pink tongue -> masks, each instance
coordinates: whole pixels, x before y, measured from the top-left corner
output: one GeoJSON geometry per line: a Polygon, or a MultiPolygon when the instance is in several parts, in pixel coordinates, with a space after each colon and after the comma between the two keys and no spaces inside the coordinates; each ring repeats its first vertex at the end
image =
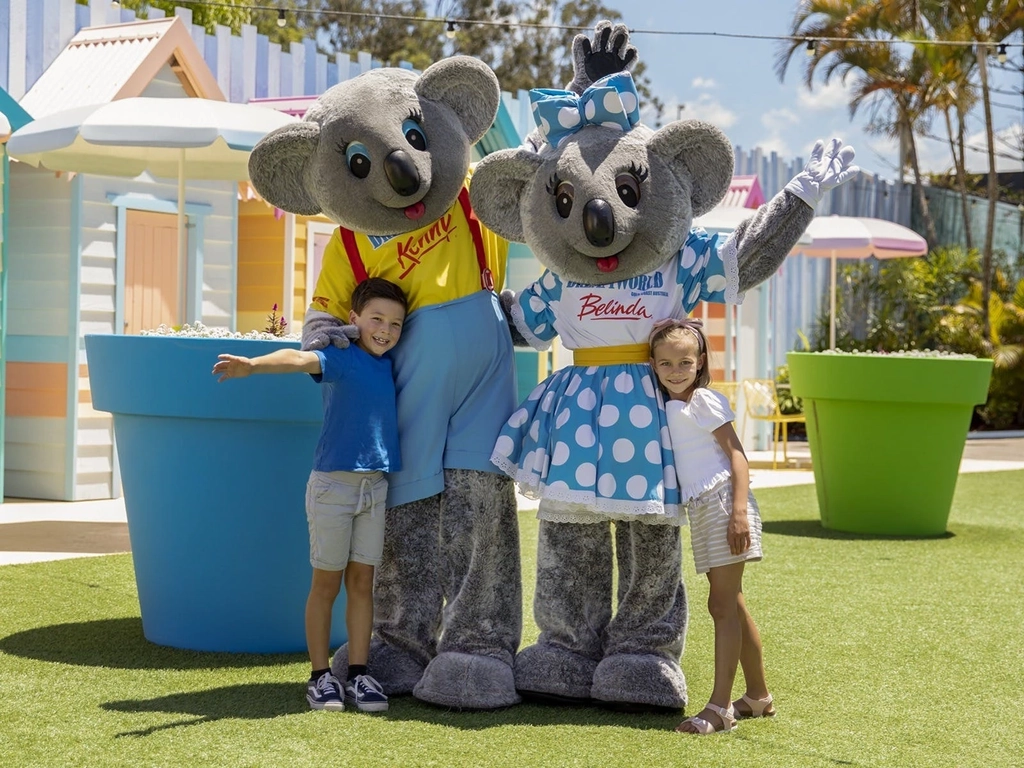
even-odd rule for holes
{"type": "Polygon", "coordinates": [[[606,273],[615,271],[618,266],[618,257],[613,255],[613,256],[604,257],[597,259],[597,266],[599,270],[606,273]]]}
{"type": "Polygon", "coordinates": [[[425,212],[425,206],[422,202],[418,202],[404,209],[404,213],[409,220],[416,220],[422,217],[425,212]]]}

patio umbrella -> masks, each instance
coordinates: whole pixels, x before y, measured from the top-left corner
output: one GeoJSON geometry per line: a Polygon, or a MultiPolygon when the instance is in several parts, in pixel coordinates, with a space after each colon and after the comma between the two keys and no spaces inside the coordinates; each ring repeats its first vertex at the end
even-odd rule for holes
{"type": "Polygon", "coordinates": [[[837,258],[866,258],[870,256],[880,259],[919,256],[927,253],[927,244],[924,238],[908,228],[890,221],[874,218],[830,215],[816,217],[812,220],[799,244],[793,249],[793,253],[802,253],[808,256],[831,258],[830,283],[830,318],[829,341],[830,349],[835,349],[835,315],[837,258]]]}
{"type": "Polygon", "coordinates": [[[40,118],[15,131],[8,143],[8,153],[16,160],[51,170],[133,177],[145,172],[165,178],[177,178],[178,269],[184,269],[186,264],[185,211],[185,182],[187,178],[209,180],[240,181],[248,179],[248,157],[255,144],[272,130],[297,119],[285,113],[266,107],[196,98],[166,98],[132,97],[101,104],[77,107],[40,118]]]}

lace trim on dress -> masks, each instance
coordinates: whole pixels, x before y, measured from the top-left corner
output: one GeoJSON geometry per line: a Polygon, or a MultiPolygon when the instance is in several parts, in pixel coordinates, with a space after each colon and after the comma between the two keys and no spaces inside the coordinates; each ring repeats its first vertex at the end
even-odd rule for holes
{"type": "Polygon", "coordinates": [[[599,498],[591,491],[556,490],[542,481],[535,472],[524,471],[508,458],[497,454],[492,454],[491,462],[511,477],[517,484],[519,493],[525,497],[534,500],[541,500],[543,504],[542,519],[557,522],[581,522],[583,517],[595,517],[584,522],[597,522],[603,519],[633,520],[643,517],[645,522],[656,522],[655,518],[662,518],[662,523],[685,525],[684,506],[655,500],[637,501],[603,498],[599,498]],[[552,514],[568,517],[555,520],[551,518],[552,514]]]}
{"type": "Polygon", "coordinates": [[[718,251],[723,262],[726,281],[726,286],[724,296],[725,304],[739,304],[743,302],[746,292],[739,292],[739,269],[737,253],[738,249],[737,241],[733,233],[725,242],[718,251]]]}
{"type": "Polygon", "coordinates": [[[527,325],[523,311],[518,299],[512,303],[511,310],[511,315],[516,327],[532,348],[538,351],[545,351],[549,349],[551,342],[539,339],[527,325]]]}

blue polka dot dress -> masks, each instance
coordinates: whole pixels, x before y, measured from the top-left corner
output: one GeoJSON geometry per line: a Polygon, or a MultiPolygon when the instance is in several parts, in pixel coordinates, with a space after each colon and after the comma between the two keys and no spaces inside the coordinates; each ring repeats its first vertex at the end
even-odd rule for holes
{"type": "MultiPolygon", "coordinates": [[[[491,461],[517,481],[521,494],[540,499],[538,518],[555,522],[588,523],[613,519],[685,525],[662,397],[648,363],[622,363],[609,365],[567,366],[541,382],[509,418],[495,445],[491,461]]],[[[719,247],[718,237],[694,228],[681,250],[657,271],[600,287],[566,281],[550,271],[518,295],[512,313],[517,327],[536,349],[546,349],[557,334],[565,347],[572,350],[647,343],[653,324],[660,319],[685,317],[699,301],[739,303],[737,265],[732,240],[719,247]]]]}

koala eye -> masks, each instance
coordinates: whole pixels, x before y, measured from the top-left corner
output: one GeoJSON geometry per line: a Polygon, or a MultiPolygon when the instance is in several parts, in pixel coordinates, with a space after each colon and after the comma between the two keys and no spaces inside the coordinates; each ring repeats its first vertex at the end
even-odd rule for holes
{"type": "Polygon", "coordinates": [[[574,189],[571,183],[567,182],[562,182],[557,185],[554,192],[555,198],[556,210],[561,218],[565,219],[569,217],[573,206],[574,198],[574,189]]]}
{"type": "Polygon", "coordinates": [[[360,179],[364,179],[369,175],[371,167],[371,163],[368,150],[365,146],[357,142],[352,142],[347,146],[345,151],[347,164],[350,170],[354,176],[360,179]]]}
{"type": "Polygon", "coordinates": [[[422,151],[426,151],[426,141],[425,136],[419,123],[415,120],[410,118],[405,120],[402,125],[402,129],[406,139],[413,148],[422,151]]]}
{"type": "Polygon", "coordinates": [[[619,198],[624,204],[630,208],[636,208],[640,199],[640,189],[638,180],[632,173],[620,173],[615,180],[616,188],[619,198]]]}

